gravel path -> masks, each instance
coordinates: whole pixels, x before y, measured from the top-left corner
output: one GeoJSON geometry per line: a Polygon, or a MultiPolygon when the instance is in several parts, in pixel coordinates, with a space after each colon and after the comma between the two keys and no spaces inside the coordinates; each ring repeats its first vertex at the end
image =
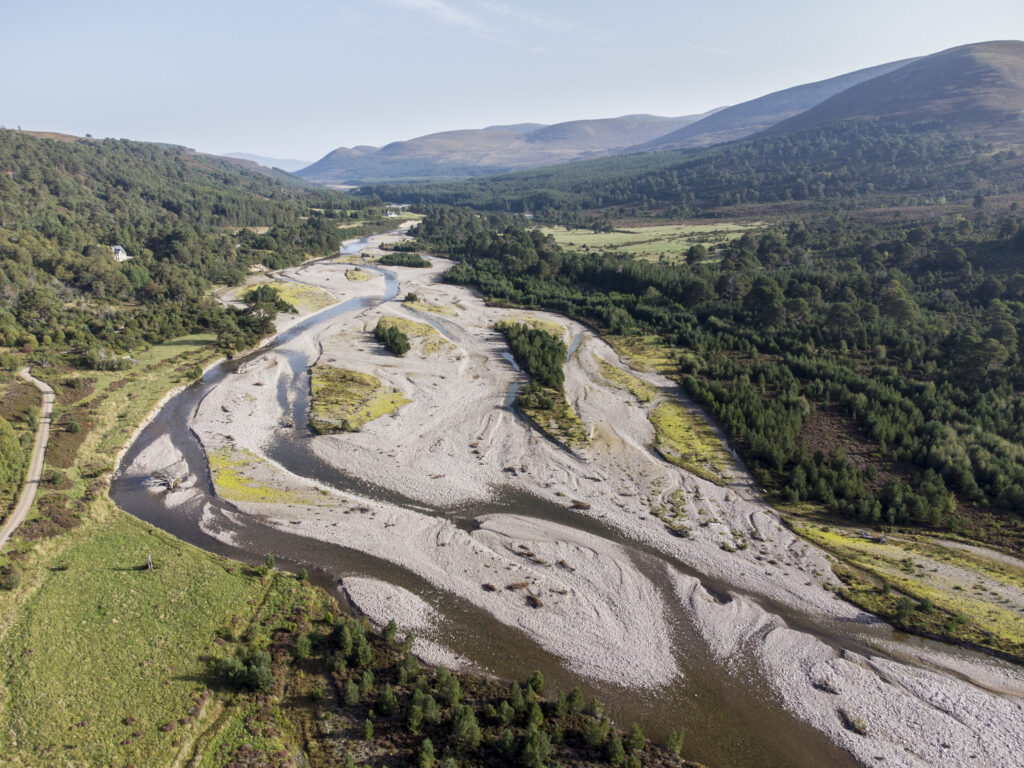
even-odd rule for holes
{"type": "Polygon", "coordinates": [[[24,520],[34,502],[41,477],[50,431],[55,392],[49,385],[31,375],[27,367],[18,372],[20,377],[36,386],[42,394],[42,405],[30,463],[24,487],[17,505],[12,513],[0,528],[0,551],[4,547],[12,535],[24,520]]]}

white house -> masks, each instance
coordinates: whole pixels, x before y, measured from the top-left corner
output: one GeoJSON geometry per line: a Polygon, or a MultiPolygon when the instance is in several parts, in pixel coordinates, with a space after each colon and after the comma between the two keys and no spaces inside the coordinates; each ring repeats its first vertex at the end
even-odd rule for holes
{"type": "Polygon", "coordinates": [[[115,260],[118,263],[124,262],[133,258],[132,256],[128,255],[124,248],[119,245],[111,246],[115,260]]]}

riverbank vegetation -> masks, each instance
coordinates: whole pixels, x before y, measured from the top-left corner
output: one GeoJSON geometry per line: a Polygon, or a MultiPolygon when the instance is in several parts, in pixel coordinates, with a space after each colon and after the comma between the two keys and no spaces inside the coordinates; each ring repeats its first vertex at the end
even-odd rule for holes
{"type": "Polygon", "coordinates": [[[393,266],[423,268],[430,267],[431,263],[427,260],[417,253],[396,251],[394,252],[386,252],[378,258],[376,263],[385,266],[393,266]]]}
{"type": "Polygon", "coordinates": [[[650,403],[657,395],[657,390],[654,386],[627,372],[609,363],[595,355],[594,358],[599,367],[602,378],[615,387],[628,391],[642,404],[650,403]]]}
{"type": "Polygon", "coordinates": [[[406,336],[411,345],[418,342],[418,348],[423,357],[427,357],[449,346],[449,342],[434,328],[428,324],[415,321],[407,318],[390,315],[383,315],[378,322],[378,326],[385,328],[395,328],[406,336]]]}
{"type": "MultiPolygon", "coordinates": [[[[772,225],[756,237],[748,232],[727,244],[716,263],[656,264],[604,253],[569,253],[527,223],[502,215],[440,209],[421,223],[419,236],[460,261],[446,276],[452,282],[476,285],[491,301],[560,312],[586,321],[608,333],[609,342],[636,367],[670,375],[719,422],[761,486],[782,503],[809,505],[823,513],[879,529],[910,525],[954,537],[964,537],[1019,554],[1024,546],[1024,526],[1017,497],[1024,492],[1023,423],[1024,359],[1021,346],[1024,279],[1017,266],[1024,251],[1024,217],[1013,207],[990,214],[979,199],[973,214],[914,221],[826,217],[772,225]]],[[[1007,646],[991,628],[975,633],[973,643],[998,650],[1007,646]]],[[[938,623],[928,631],[956,638],[955,624],[938,623]]],[[[892,583],[897,596],[916,601],[912,589],[892,583]]]]}
{"type": "Polygon", "coordinates": [[[566,398],[563,386],[567,347],[560,337],[528,321],[523,323],[505,321],[495,326],[506,338],[517,364],[534,379],[523,388],[517,399],[517,405],[538,427],[556,441],[570,448],[584,445],[589,442],[588,431],[566,398]]]}
{"type": "Polygon", "coordinates": [[[408,337],[401,328],[392,323],[385,324],[379,319],[373,332],[375,338],[389,351],[398,356],[403,356],[408,352],[411,347],[408,337]]]}
{"type": "Polygon", "coordinates": [[[648,337],[653,342],[634,345],[660,355],[668,372],[721,422],[762,485],[791,500],[817,502],[835,514],[874,524],[914,524],[962,533],[998,545],[1019,548],[1024,539],[1016,496],[1024,491],[1024,464],[1020,460],[1020,381],[1024,381],[1016,308],[1024,295],[1024,278],[1018,275],[1014,260],[1024,247],[1024,219],[1013,212],[920,223],[871,224],[833,219],[776,227],[757,238],[747,234],[732,242],[718,265],[660,265],[601,254],[569,254],[536,230],[522,229],[508,219],[445,211],[421,224],[421,237],[433,238],[462,261],[447,274],[451,281],[475,284],[493,300],[546,308],[577,316],[623,337],[648,337]]]}
{"type": "Polygon", "coordinates": [[[681,730],[674,733],[665,747],[650,743],[636,725],[624,732],[610,724],[599,701],[586,701],[578,689],[559,692],[546,690],[541,673],[509,684],[423,665],[409,652],[415,638],[398,631],[393,621],[378,634],[366,620],[342,616],[332,598],[303,582],[277,574],[256,617],[233,644],[222,647],[211,661],[210,676],[224,689],[232,691],[235,706],[204,739],[202,753],[212,766],[240,761],[255,763],[279,759],[300,745],[311,768],[338,768],[355,765],[482,766],[692,766],[678,756],[684,740],[681,730]]]}
{"type": "Polygon", "coordinates": [[[321,434],[339,431],[358,431],[365,423],[393,412],[402,405],[411,401],[398,390],[384,386],[377,378],[369,374],[325,365],[316,365],[311,370],[312,394],[310,425],[313,430],[321,434]]]}
{"type": "Polygon", "coordinates": [[[666,401],[658,404],[650,410],[648,417],[655,429],[657,438],[656,449],[668,461],[704,479],[719,485],[725,485],[730,475],[731,461],[719,437],[704,419],[676,401],[666,401]]]}
{"type": "Polygon", "coordinates": [[[919,634],[944,637],[972,646],[992,649],[1018,661],[1024,661],[1024,567],[977,551],[906,531],[888,532],[885,536],[873,535],[862,529],[851,529],[827,524],[799,515],[787,514],[789,524],[798,533],[839,558],[844,565],[835,567],[836,574],[843,580],[842,595],[852,602],[885,618],[899,628],[919,634]]]}

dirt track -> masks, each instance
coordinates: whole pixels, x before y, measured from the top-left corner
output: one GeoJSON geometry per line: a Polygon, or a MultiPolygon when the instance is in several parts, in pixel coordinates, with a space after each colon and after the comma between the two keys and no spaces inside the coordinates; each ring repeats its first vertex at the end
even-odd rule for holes
{"type": "Polygon", "coordinates": [[[49,437],[55,393],[52,387],[30,375],[28,368],[24,368],[18,373],[22,378],[34,384],[42,393],[43,401],[30,464],[22,494],[13,512],[0,527],[0,551],[4,547],[11,536],[24,520],[34,501],[41,476],[46,448],[49,437]]]}

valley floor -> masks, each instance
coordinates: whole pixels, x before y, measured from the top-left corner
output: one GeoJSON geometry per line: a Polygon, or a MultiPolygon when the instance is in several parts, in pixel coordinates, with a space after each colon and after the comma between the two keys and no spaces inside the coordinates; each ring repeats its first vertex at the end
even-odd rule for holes
{"type": "MultiPolygon", "coordinates": [[[[608,344],[583,325],[553,314],[490,307],[468,290],[439,281],[449,262],[435,258],[430,269],[397,268],[398,297],[313,326],[250,360],[208,393],[195,412],[192,427],[208,456],[216,492],[236,508],[232,516],[204,516],[204,532],[225,542],[237,541],[248,517],[285,533],[344,547],[384,564],[381,573],[343,580],[346,598],[380,625],[394,617],[418,634],[417,652],[429,661],[494,669],[457,638],[441,606],[452,600],[561,660],[574,674],[622,688],[640,689],[648,699],[671,697],[679,680],[697,675],[679,656],[680,631],[714,660],[719,675],[738,675],[869,765],[1010,765],[1024,753],[1024,674],[1019,667],[927,643],[903,642],[886,624],[835,596],[839,583],[824,552],[785,529],[738,463],[695,452],[696,473],[663,459],[652,414],[670,403],[682,419],[702,420],[673,382],[658,374],[634,371],[608,344]],[[588,433],[588,443],[568,448],[537,429],[513,405],[527,378],[512,365],[502,336],[492,327],[501,320],[515,320],[555,330],[569,344],[565,392],[588,433]],[[408,402],[354,431],[312,436],[304,430],[311,364],[369,374],[408,402]],[[413,347],[404,357],[393,356],[370,333],[382,316],[405,327],[413,347]],[[353,481],[344,489],[302,470],[316,459],[353,481]]],[[[316,262],[282,273],[281,278],[315,287],[338,300],[385,295],[385,277],[368,262],[369,280],[347,280],[351,263],[316,262]]],[[[166,501],[182,506],[200,495],[183,457],[169,440],[152,443],[125,471],[129,476],[177,475],[181,483],[166,501]]],[[[1015,605],[1023,595],[1018,584],[1004,587],[1015,605]]]]}

